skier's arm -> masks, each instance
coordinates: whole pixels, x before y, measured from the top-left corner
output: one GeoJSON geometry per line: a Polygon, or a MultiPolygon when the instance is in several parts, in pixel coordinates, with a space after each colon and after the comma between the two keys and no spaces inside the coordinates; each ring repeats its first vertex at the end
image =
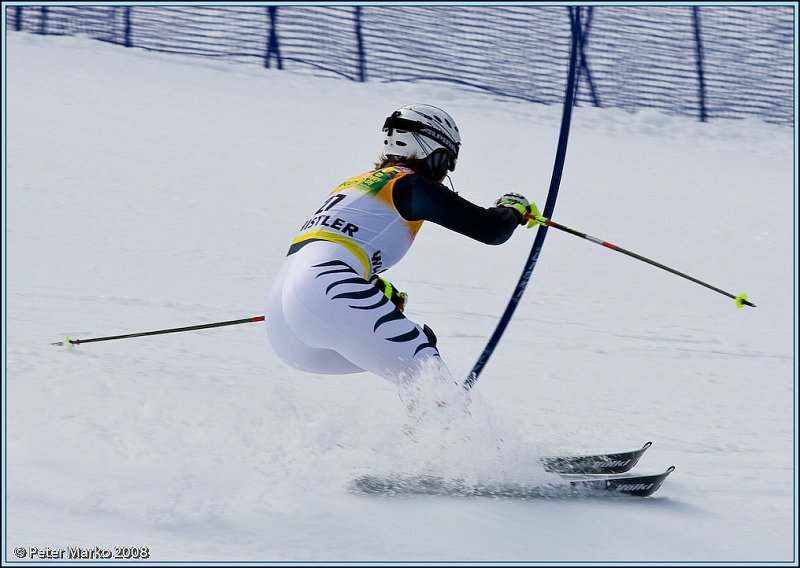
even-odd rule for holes
{"type": "Polygon", "coordinates": [[[393,193],[395,206],[400,214],[407,220],[427,220],[489,245],[503,244],[520,224],[520,215],[513,209],[506,207],[483,208],[461,197],[438,182],[417,174],[412,174],[403,177],[396,182],[393,193]]]}

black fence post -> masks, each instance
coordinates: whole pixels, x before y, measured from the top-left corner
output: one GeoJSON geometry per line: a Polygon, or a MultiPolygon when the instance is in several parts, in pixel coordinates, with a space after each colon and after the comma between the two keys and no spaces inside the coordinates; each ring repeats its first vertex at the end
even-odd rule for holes
{"type": "Polygon", "coordinates": [[[584,77],[589,88],[593,105],[597,108],[601,106],[590,71],[585,50],[588,40],[593,14],[593,7],[589,6],[586,10],[587,17],[585,25],[581,23],[579,27],[579,59],[580,64],[575,87],[576,91],[575,96],[575,103],[577,107],[577,94],[580,84],[580,78],[584,77]]]}
{"type": "Polygon", "coordinates": [[[702,40],[701,35],[699,7],[693,6],[693,20],[695,40],[698,83],[699,109],[700,113],[700,120],[703,122],[707,121],[707,115],[705,103],[705,89],[702,40]]]}
{"type": "Polygon", "coordinates": [[[23,23],[23,6],[16,6],[16,14],[15,31],[21,31],[23,23]]]}
{"type": "Polygon", "coordinates": [[[270,69],[270,62],[273,54],[275,55],[277,62],[277,69],[282,70],[283,68],[282,57],[281,57],[277,33],[277,6],[268,6],[267,9],[270,22],[270,28],[267,43],[264,66],[270,69]]]}
{"type": "Polygon", "coordinates": [[[132,47],[131,20],[131,16],[132,6],[126,6],[123,13],[124,19],[124,45],[128,48],[132,47]]]}
{"type": "Polygon", "coordinates": [[[39,34],[43,35],[47,35],[48,6],[41,6],[41,18],[40,25],[39,34]]]}
{"type": "Polygon", "coordinates": [[[355,6],[355,30],[357,43],[358,59],[358,80],[363,83],[366,79],[366,73],[365,54],[362,31],[361,6],[355,6]]]}

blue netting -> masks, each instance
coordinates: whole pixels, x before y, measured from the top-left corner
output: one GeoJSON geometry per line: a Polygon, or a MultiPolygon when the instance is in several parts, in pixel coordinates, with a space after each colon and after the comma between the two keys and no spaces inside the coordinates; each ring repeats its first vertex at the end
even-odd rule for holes
{"type": "MultiPolygon", "coordinates": [[[[78,34],[131,47],[259,64],[294,71],[373,81],[446,81],[497,95],[550,104],[562,102],[570,38],[570,24],[566,6],[317,6],[7,6],[7,29],[46,34],[78,34]]],[[[703,118],[758,116],[769,122],[794,124],[794,7],[787,5],[732,6],[632,6],[610,5],[584,9],[577,104],[632,109],[647,107],[703,118]]]]}
{"type": "Polygon", "coordinates": [[[597,102],[600,106],[628,108],[646,106],[683,114],[698,115],[698,84],[691,8],[630,6],[610,6],[593,10],[584,41],[587,54],[587,65],[582,71],[578,102],[592,103],[587,82],[592,81],[596,88],[597,102]],[[647,101],[646,105],[637,102],[647,101]]]}
{"type": "Polygon", "coordinates": [[[229,59],[244,62],[261,62],[265,54],[265,36],[270,27],[266,7],[240,7],[230,8],[189,6],[185,7],[137,6],[131,12],[131,46],[150,50],[229,59]]]}
{"type": "Polygon", "coordinates": [[[546,103],[559,103],[563,100],[564,86],[571,39],[567,7],[540,8],[507,6],[503,7],[403,7],[377,6],[363,9],[366,76],[370,79],[385,81],[436,80],[453,82],[498,94],[546,103]]]}

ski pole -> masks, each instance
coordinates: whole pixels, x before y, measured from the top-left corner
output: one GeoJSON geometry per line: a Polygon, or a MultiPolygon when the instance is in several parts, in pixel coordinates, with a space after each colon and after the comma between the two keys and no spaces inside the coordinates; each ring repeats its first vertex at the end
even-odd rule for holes
{"type": "Polygon", "coordinates": [[[756,305],[748,301],[746,294],[742,293],[737,296],[709,284],[679,271],[635,253],[587,234],[578,231],[555,222],[544,217],[529,214],[524,217],[533,220],[545,225],[571,234],[621,253],[659,268],[703,286],[716,292],[735,300],[736,306],[741,309],[745,306],[756,307],[756,305]]]}
{"type": "Polygon", "coordinates": [[[192,326],[129,334],[94,338],[88,339],[72,339],[68,336],[62,341],[51,343],[51,345],[63,346],[64,345],[79,345],[85,343],[105,341],[120,339],[139,337],[181,332],[235,325],[262,321],[266,320],[264,315],[236,320],[196,325],[192,326]]]}

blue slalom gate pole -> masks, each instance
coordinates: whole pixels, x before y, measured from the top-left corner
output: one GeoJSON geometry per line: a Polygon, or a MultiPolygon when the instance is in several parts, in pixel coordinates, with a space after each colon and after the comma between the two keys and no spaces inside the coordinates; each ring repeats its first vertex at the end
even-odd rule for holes
{"type": "MultiPolygon", "coordinates": [[[[581,31],[581,6],[568,6],[571,24],[572,40],[564,105],[560,133],[552,177],[544,210],[542,215],[549,219],[552,215],[556,202],[565,160],[575,91],[577,54],[579,50],[581,31]]],[[[467,389],[471,389],[497,346],[521,299],[539,257],[547,232],[547,226],[540,225],[524,268],[513,294],[495,330],[463,385],[467,389]]]]}

